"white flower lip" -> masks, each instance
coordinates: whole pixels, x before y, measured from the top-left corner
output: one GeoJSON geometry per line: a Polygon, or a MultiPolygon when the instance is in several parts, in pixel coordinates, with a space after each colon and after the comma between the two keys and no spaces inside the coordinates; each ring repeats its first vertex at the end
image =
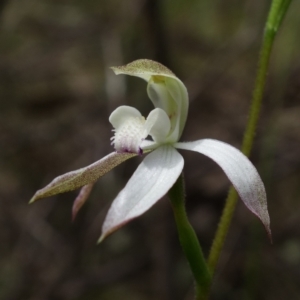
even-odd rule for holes
{"type": "Polygon", "coordinates": [[[146,119],[141,115],[139,111],[132,107],[126,106],[120,106],[110,115],[109,120],[115,129],[114,128],[115,134],[111,139],[115,149],[119,153],[132,153],[143,154],[142,143],[149,134],[151,136],[156,145],[164,144],[170,131],[171,127],[170,121],[166,113],[162,109],[158,108],[151,111],[146,119]]]}
{"type": "Polygon", "coordinates": [[[83,187],[73,206],[73,219],[87,198],[96,180],[124,161],[144,152],[152,151],[139,166],[126,185],[113,202],[105,219],[102,229],[101,241],[107,236],[128,222],[144,213],[165,195],[175,182],[182,172],[184,161],[177,149],[196,151],[214,160],[223,170],[237,191],[241,199],[249,210],[259,218],[265,227],[268,234],[271,239],[270,220],[267,207],[266,192],[262,181],[256,169],[246,156],[237,149],[223,142],[210,139],[204,139],[192,142],[178,142],[184,128],[187,116],[188,106],[188,95],[184,84],[168,69],[159,63],[146,59],[135,61],[124,66],[111,68],[117,74],[125,74],[142,78],[147,81],[147,93],[155,107],[145,119],[137,109],[127,106],[120,106],[110,115],[109,120],[114,128],[115,133],[112,142],[116,151],[108,155],[96,162],[86,167],[57,177],[48,185],[35,193],[30,203],[42,198],[83,187]],[[146,139],[150,135],[152,140],[146,139]]]}
{"type": "Polygon", "coordinates": [[[139,111],[132,107],[126,106],[119,107],[110,115],[109,120],[115,129],[114,128],[115,134],[111,139],[115,149],[119,153],[131,153],[142,154],[142,150],[140,145],[144,138],[148,135],[145,131],[145,119],[141,115],[139,111]]]}

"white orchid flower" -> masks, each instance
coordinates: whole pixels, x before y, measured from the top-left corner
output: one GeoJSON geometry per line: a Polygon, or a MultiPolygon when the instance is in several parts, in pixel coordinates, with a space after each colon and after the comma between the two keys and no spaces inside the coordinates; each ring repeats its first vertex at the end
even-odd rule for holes
{"type": "Polygon", "coordinates": [[[182,172],[184,164],[183,158],[177,149],[196,151],[209,157],[221,167],[235,188],[247,208],[261,220],[270,236],[270,222],[267,207],[266,195],[263,183],[256,169],[244,154],[235,148],[221,141],[209,139],[203,139],[192,142],[179,142],[187,118],[188,106],[188,94],[185,86],[171,71],[159,63],[145,59],[135,61],[124,66],[111,68],[117,74],[123,74],[140,77],[148,83],[147,88],[148,95],[155,107],[145,119],[138,110],[132,107],[124,106],[119,107],[110,115],[109,120],[114,128],[114,136],[112,140],[115,151],[96,162],[84,168],[64,174],[56,178],[44,188],[36,192],[30,203],[42,198],[83,187],[73,206],[73,218],[89,195],[95,181],[121,163],[130,158],[150,152],[138,167],[124,188],[117,196],[110,207],[102,228],[101,240],[108,235],[134,218],[138,217],[150,208],[168,192],[182,172]],[[151,140],[146,138],[150,136],[151,140]]]}

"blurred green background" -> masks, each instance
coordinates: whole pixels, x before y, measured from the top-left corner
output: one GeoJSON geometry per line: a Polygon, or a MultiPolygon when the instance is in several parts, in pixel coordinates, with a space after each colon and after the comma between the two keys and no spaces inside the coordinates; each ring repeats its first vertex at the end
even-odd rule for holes
{"type": "MultiPolygon", "coordinates": [[[[140,58],[154,59],[166,65],[177,74],[188,87],[190,98],[190,110],[186,128],[182,139],[187,141],[205,138],[215,138],[240,147],[247,118],[264,24],[271,1],[251,0],[109,0],[1,0],[0,6],[0,299],[7,300],[106,300],[110,299],[135,300],[193,300],[193,286],[191,274],[181,251],[170,206],[166,197],[145,214],[109,237],[100,246],[96,246],[103,220],[111,202],[124,185],[142,158],[132,159],[112,171],[98,182],[89,200],[72,224],[71,219],[71,207],[77,191],[42,200],[31,206],[27,204],[34,192],[62,173],[85,166],[99,159],[113,150],[109,140],[112,134],[108,116],[120,104],[135,106],[146,116],[152,106],[146,95],[146,83],[139,79],[114,75],[108,66],[121,65],[140,58]]],[[[300,291],[300,41],[300,2],[293,1],[276,40],[272,54],[262,113],[251,159],[258,169],[266,185],[274,242],[271,246],[260,222],[239,203],[227,241],[219,263],[211,299],[255,299],[274,300],[299,299],[300,291]]],[[[185,176],[187,183],[187,209],[191,221],[196,230],[206,256],[209,250],[229,187],[227,178],[216,164],[199,154],[183,152],[185,159],[185,176]]]]}

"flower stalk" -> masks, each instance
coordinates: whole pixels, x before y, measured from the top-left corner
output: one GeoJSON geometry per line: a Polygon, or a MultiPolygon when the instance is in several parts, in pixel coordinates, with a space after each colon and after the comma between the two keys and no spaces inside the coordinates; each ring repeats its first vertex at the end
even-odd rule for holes
{"type": "MultiPolygon", "coordinates": [[[[273,0],[270,8],[265,27],[264,36],[259,58],[258,67],[252,98],[248,121],[244,134],[242,146],[242,151],[248,158],[251,152],[260,113],[262,100],[264,91],[270,57],[271,52],[274,40],[280,26],[290,4],[292,0],[273,0]]],[[[209,255],[208,260],[208,266],[211,273],[213,276],[229,229],[238,198],[236,191],[231,186],[227,199],[209,255]]]]}
{"type": "Polygon", "coordinates": [[[185,206],[185,192],[184,179],[182,173],[174,185],[170,190],[168,194],[170,199],[174,215],[180,242],[184,253],[187,259],[194,277],[195,282],[196,294],[196,300],[202,300],[207,299],[207,297],[211,283],[211,277],[200,245],[196,234],[187,217],[185,206]]]}

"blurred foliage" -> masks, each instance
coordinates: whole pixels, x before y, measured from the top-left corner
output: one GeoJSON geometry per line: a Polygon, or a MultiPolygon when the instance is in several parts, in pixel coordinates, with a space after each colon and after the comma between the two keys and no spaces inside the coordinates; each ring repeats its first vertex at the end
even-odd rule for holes
{"type": "MultiPolygon", "coordinates": [[[[112,151],[109,139],[112,133],[108,118],[111,111],[121,104],[134,105],[145,114],[152,108],[145,92],[145,83],[137,79],[113,75],[108,66],[123,64],[139,58],[148,58],[160,61],[174,71],[187,85],[190,96],[190,112],[183,140],[192,140],[209,137],[222,140],[239,147],[246,122],[264,24],[270,1],[250,0],[189,0],[115,0],[105,1],[85,0],[2,0],[1,4],[0,50],[0,300],[31,299],[71,300],[116,299],[144,300],[193,299],[193,288],[188,267],[181,252],[169,203],[164,199],[143,216],[127,225],[97,247],[96,243],[104,217],[113,198],[126,182],[138,163],[140,158],[125,163],[99,181],[90,199],[73,223],[71,223],[71,206],[76,193],[70,193],[43,200],[32,206],[26,205],[33,193],[59,174],[89,164],[112,151]]],[[[266,184],[274,239],[274,244],[270,245],[261,225],[243,206],[239,205],[219,266],[211,299],[277,299],[298,299],[300,292],[300,225],[300,117],[300,44],[298,36],[300,3],[294,0],[276,40],[272,56],[263,110],[252,159],[259,169],[266,184]]],[[[188,212],[206,254],[208,252],[225,199],[229,183],[220,169],[208,159],[194,153],[182,154],[186,157],[187,203],[188,212]]]]}

